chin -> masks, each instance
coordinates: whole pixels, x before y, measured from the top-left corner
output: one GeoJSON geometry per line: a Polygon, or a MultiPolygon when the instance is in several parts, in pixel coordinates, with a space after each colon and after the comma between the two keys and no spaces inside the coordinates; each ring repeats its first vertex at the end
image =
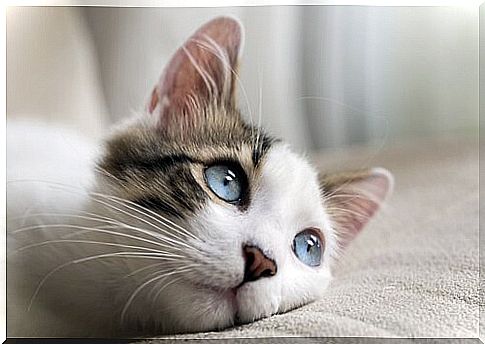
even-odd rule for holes
{"type": "Polygon", "coordinates": [[[259,284],[256,282],[251,284],[247,284],[238,289],[236,298],[237,302],[236,323],[239,324],[247,323],[267,317],[278,312],[280,303],[280,294],[274,287],[271,291],[271,284],[259,284]]]}
{"type": "Polygon", "coordinates": [[[232,326],[236,324],[237,305],[236,294],[232,289],[220,290],[199,286],[180,284],[168,289],[161,301],[158,311],[161,324],[162,332],[168,334],[209,331],[214,330],[221,330],[232,326]]]}
{"type": "Polygon", "coordinates": [[[235,325],[252,322],[279,312],[279,300],[275,293],[269,293],[269,287],[253,284],[244,285],[239,288],[219,289],[208,287],[179,285],[174,287],[172,291],[166,294],[164,301],[165,306],[161,306],[159,311],[164,325],[163,332],[172,334],[177,333],[222,330],[235,325]]]}

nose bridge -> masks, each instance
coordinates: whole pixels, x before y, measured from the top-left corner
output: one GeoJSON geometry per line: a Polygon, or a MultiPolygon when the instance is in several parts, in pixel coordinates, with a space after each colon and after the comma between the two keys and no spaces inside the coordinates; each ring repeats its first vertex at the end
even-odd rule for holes
{"type": "Polygon", "coordinates": [[[277,266],[274,260],[268,257],[263,253],[259,247],[250,245],[245,245],[243,248],[243,253],[245,261],[244,282],[248,282],[255,281],[263,277],[269,277],[274,276],[277,272],[277,266]]]}
{"type": "Polygon", "coordinates": [[[282,211],[273,207],[270,213],[259,213],[256,217],[249,225],[250,232],[246,234],[246,240],[248,244],[263,248],[267,250],[273,251],[278,249],[278,245],[273,244],[282,238],[280,234],[284,233],[285,224],[290,223],[291,219],[282,211]]]}

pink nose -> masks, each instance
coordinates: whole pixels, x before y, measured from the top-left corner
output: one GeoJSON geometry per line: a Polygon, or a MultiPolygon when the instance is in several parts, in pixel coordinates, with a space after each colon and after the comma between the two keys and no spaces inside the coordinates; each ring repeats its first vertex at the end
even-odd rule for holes
{"type": "Polygon", "coordinates": [[[274,261],[264,255],[264,254],[258,247],[247,245],[243,247],[243,252],[245,260],[245,267],[244,282],[248,282],[255,281],[263,277],[270,277],[275,275],[277,271],[277,267],[274,261]]]}

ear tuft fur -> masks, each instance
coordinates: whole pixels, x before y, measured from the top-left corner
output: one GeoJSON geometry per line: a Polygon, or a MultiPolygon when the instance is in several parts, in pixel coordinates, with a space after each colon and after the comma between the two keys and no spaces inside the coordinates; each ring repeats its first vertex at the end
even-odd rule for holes
{"type": "Polygon", "coordinates": [[[394,184],[394,179],[391,173],[383,168],[374,168],[369,170],[348,172],[331,175],[326,175],[321,177],[321,185],[323,189],[325,205],[338,234],[341,239],[340,244],[344,247],[349,244],[381,207],[383,203],[392,191],[394,184]]]}

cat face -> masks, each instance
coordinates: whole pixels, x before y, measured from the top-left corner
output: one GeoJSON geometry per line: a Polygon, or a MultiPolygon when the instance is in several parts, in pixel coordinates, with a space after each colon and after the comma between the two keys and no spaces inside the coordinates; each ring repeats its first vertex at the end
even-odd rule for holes
{"type": "Polygon", "coordinates": [[[203,297],[208,293],[203,288],[187,290],[192,296],[192,305],[199,303],[202,309],[212,309],[216,317],[210,319],[206,326],[211,327],[210,322],[217,323],[220,327],[235,321],[248,322],[279,312],[285,311],[315,299],[320,296],[330,280],[330,263],[334,250],[335,240],[328,217],[323,207],[316,174],[308,163],[293,153],[285,146],[278,144],[269,149],[258,174],[250,182],[254,187],[251,202],[246,211],[242,212],[219,202],[209,201],[206,206],[193,221],[193,228],[199,228],[198,235],[211,244],[205,247],[208,259],[204,262],[204,267],[197,276],[197,285],[204,286],[211,292],[216,292],[214,299],[203,297]],[[254,260],[245,251],[246,246],[258,249],[270,263],[264,265],[258,275],[251,279],[244,275],[254,260]],[[230,290],[221,295],[216,291],[222,286],[230,290]]]}
{"type": "MultiPolygon", "coordinates": [[[[330,279],[330,264],[336,243],[332,226],[324,207],[317,174],[307,161],[295,154],[285,145],[260,132],[257,144],[257,131],[246,125],[237,113],[226,114],[211,128],[196,128],[183,139],[169,139],[159,132],[156,126],[145,123],[140,126],[131,126],[121,131],[108,142],[106,156],[100,166],[111,175],[104,182],[117,197],[127,199],[180,225],[195,237],[174,233],[170,236],[189,245],[193,250],[180,246],[170,247],[163,250],[175,254],[182,254],[187,261],[190,271],[180,274],[181,280],[163,289],[154,305],[143,305],[142,310],[149,306],[157,316],[179,330],[204,330],[227,327],[237,322],[247,322],[306,303],[320,296],[330,279]],[[260,270],[250,276],[251,262],[259,258],[263,260],[260,270]],[[171,307],[170,314],[165,312],[166,307],[171,307]],[[272,262],[265,267],[263,262],[272,262]]],[[[136,311],[135,301],[131,307],[136,311]]]]}
{"type": "Polygon", "coordinates": [[[335,176],[320,176],[308,161],[296,154],[285,144],[245,121],[235,105],[236,69],[241,41],[241,27],[234,19],[218,18],[203,26],[176,52],[154,90],[145,116],[134,119],[117,129],[106,143],[105,152],[99,163],[98,187],[102,192],[130,202],[125,211],[117,216],[134,228],[142,228],[160,262],[126,262],[126,268],[133,273],[133,288],[126,288],[125,301],[120,309],[123,318],[140,323],[151,323],[166,332],[175,332],[219,329],[241,322],[248,322],[297,307],[320,297],[330,281],[330,266],[337,253],[363,226],[378,208],[391,186],[390,174],[380,169],[335,176]],[[151,272],[141,280],[133,272],[142,270],[151,272]]]}

